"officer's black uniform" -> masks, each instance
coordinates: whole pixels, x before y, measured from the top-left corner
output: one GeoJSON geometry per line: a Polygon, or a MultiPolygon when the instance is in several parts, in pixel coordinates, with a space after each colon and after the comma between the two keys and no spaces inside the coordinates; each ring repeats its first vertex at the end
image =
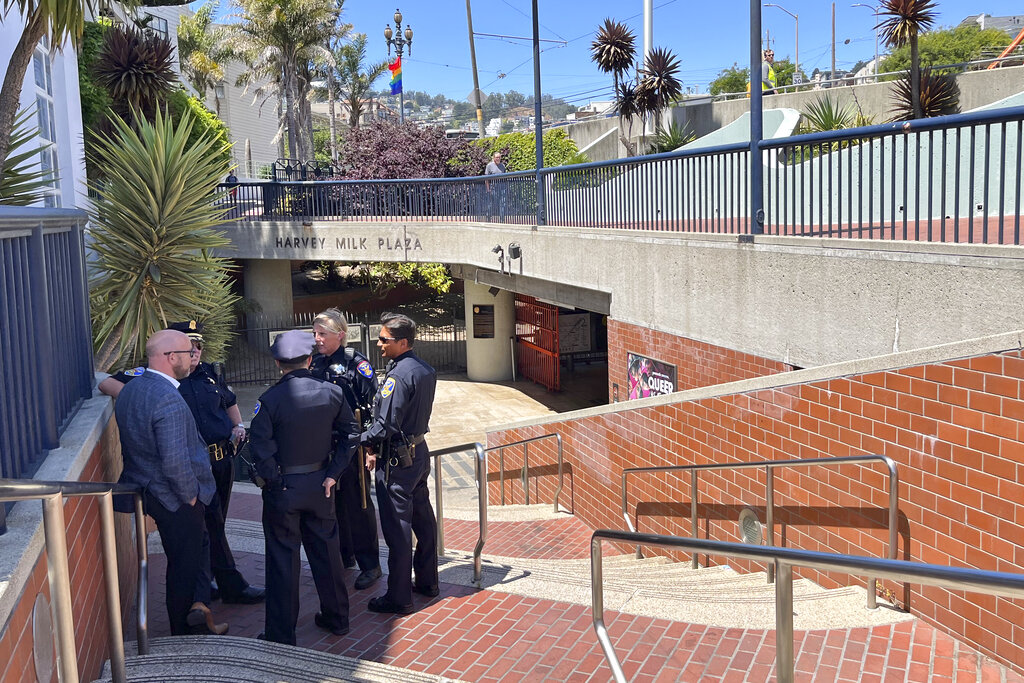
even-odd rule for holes
{"type": "Polygon", "coordinates": [[[438,580],[436,549],[436,519],[430,502],[427,482],[430,469],[429,451],[424,439],[432,409],[436,383],[436,371],[410,350],[388,363],[385,376],[374,401],[372,425],[361,436],[361,442],[378,453],[376,476],[377,497],[383,534],[389,550],[388,592],[374,601],[384,612],[407,612],[412,610],[412,571],[415,570],[417,592],[437,594],[438,580]],[[397,456],[404,443],[410,445],[414,454],[411,464],[403,467],[397,456]],[[412,550],[412,533],[417,539],[415,555],[412,550]]]}
{"type": "MultiPolygon", "coordinates": [[[[346,565],[351,565],[350,558],[354,557],[361,571],[368,572],[380,569],[376,510],[368,494],[366,509],[362,508],[359,476],[364,477],[369,488],[369,475],[358,456],[352,458],[350,466],[345,469],[338,483],[338,495],[335,501],[339,530],[341,554],[346,565]]],[[[312,375],[337,385],[345,392],[350,408],[361,410],[364,419],[369,424],[371,405],[378,388],[377,380],[372,366],[366,358],[352,348],[342,346],[330,356],[315,354],[309,367],[312,375]]],[[[357,588],[364,588],[357,583],[357,588]]]]}
{"type": "MultiPolygon", "coordinates": [[[[206,506],[205,521],[208,538],[208,548],[204,538],[204,553],[209,551],[209,563],[203,563],[196,591],[196,600],[209,604],[211,600],[210,573],[215,578],[222,598],[227,602],[255,602],[262,598],[262,589],[251,588],[236,566],[225,534],[225,518],[230,498],[234,476],[234,448],[231,440],[232,424],[226,410],[236,404],[236,397],[210,363],[200,362],[192,373],[180,382],[179,391],[192,412],[201,436],[210,449],[211,470],[216,483],[217,493],[210,505],[206,506]]],[[[112,378],[124,384],[145,372],[144,366],[118,372],[112,378]]]]}
{"type": "MultiPolygon", "coordinates": [[[[348,630],[348,597],[338,542],[338,531],[333,502],[324,495],[323,482],[329,477],[337,480],[355,450],[358,427],[341,388],[313,377],[307,369],[290,371],[262,395],[255,408],[250,431],[251,449],[257,473],[267,481],[263,491],[263,523],[266,542],[266,579],[267,591],[265,636],[267,640],[294,645],[298,607],[300,543],[305,549],[319,597],[321,613],[315,618],[318,625],[337,634],[348,630]]],[[[271,350],[276,359],[296,358],[296,348],[312,349],[312,335],[292,330],[280,335],[271,350]]]]}

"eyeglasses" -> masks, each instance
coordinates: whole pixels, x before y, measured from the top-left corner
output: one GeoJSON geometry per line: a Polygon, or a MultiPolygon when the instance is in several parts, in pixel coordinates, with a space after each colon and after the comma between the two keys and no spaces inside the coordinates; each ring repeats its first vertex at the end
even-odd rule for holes
{"type": "Polygon", "coordinates": [[[380,336],[379,335],[378,340],[378,341],[385,344],[391,342],[397,341],[400,339],[392,337],[380,336]]]}
{"type": "Polygon", "coordinates": [[[186,350],[179,350],[164,352],[163,355],[168,356],[175,354],[187,354],[191,357],[194,357],[196,353],[196,349],[192,348],[186,350]]]}

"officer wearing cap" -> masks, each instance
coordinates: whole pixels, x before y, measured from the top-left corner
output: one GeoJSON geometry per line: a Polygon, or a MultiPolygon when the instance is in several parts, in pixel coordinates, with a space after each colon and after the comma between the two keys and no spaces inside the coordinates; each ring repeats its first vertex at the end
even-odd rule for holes
{"type": "Polygon", "coordinates": [[[424,439],[432,409],[436,383],[436,372],[412,351],[416,330],[416,323],[405,315],[386,313],[380,318],[383,325],[378,341],[383,357],[388,359],[386,374],[374,400],[372,425],[360,435],[360,442],[374,455],[369,458],[369,466],[376,465],[376,487],[382,530],[389,550],[387,592],[369,601],[368,609],[373,612],[407,614],[413,611],[412,592],[434,598],[439,593],[436,548],[437,527],[427,484],[430,468],[429,451],[424,439]],[[415,554],[412,548],[412,533],[417,539],[415,554]]]}
{"type": "MultiPolygon", "coordinates": [[[[263,588],[250,585],[238,570],[226,537],[225,522],[235,474],[234,460],[235,448],[246,437],[235,395],[212,365],[201,360],[203,348],[202,324],[193,320],[169,324],[168,329],[185,333],[191,341],[192,351],[189,376],[181,381],[179,391],[192,413],[199,431],[208,448],[212,473],[216,484],[216,498],[206,509],[205,521],[208,534],[204,542],[204,554],[208,552],[210,561],[205,563],[196,592],[196,600],[208,606],[214,596],[210,585],[211,577],[216,578],[219,596],[225,603],[250,604],[261,602],[266,596],[263,588]]],[[[145,371],[144,366],[122,371],[102,381],[98,387],[101,392],[116,398],[125,384],[145,371]]]]}
{"type": "Polygon", "coordinates": [[[308,370],[314,341],[310,333],[294,330],[278,335],[270,350],[284,376],[258,399],[251,422],[251,448],[257,481],[263,488],[263,523],[266,548],[266,584],[268,588],[264,639],[294,645],[298,608],[300,544],[305,550],[320,600],[320,612],[315,615],[315,625],[336,635],[348,633],[348,598],[340,552],[332,491],[356,448],[359,429],[341,388],[313,377],[308,370]]]}
{"type": "MultiPolygon", "coordinates": [[[[358,454],[341,475],[335,502],[338,521],[342,559],[347,567],[357,563],[361,572],[353,584],[356,590],[366,589],[381,577],[376,513],[372,500],[367,493],[369,489],[369,474],[358,454]]],[[[366,357],[346,344],[348,324],[344,314],[336,308],[330,308],[314,318],[313,329],[317,353],[312,359],[310,370],[314,377],[318,377],[341,387],[353,411],[358,409],[367,426],[370,419],[370,406],[378,388],[375,372],[366,357]]]]}

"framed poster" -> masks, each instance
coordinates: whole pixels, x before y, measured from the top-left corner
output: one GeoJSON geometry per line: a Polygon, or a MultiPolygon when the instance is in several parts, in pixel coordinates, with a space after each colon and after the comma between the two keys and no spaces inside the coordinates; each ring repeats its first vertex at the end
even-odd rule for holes
{"type": "Polygon", "coordinates": [[[495,320],[494,305],[473,304],[473,315],[472,319],[473,331],[473,338],[494,338],[495,334],[495,320]]]}
{"type": "Polygon", "coordinates": [[[558,319],[559,331],[559,353],[566,353],[587,352],[591,351],[591,334],[590,313],[581,313],[577,314],[561,314],[558,319]]]}
{"type": "Polygon", "coordinates": [[[627,351],[627,400],[663,395],[676,391],[677,370],[676,366],[627,351]]]}

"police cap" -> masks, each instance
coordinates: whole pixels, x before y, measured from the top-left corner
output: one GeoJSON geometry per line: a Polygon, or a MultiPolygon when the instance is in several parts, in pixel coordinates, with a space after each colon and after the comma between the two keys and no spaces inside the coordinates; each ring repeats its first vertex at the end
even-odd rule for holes
{"type": "Polygon", "coordinates": [[[297,360],[311,355],[314,344],[313,334],[298,330],[291,330],[278,335],[271,346],[271,353],[274,359],[284,362],[297,360]]]}
{"type": "Polygon", "coordinates": [[[167,328],[169,329],[185,333],[192,341],[203,341],[202,333],[203,325],[195,320],[190,321],[170,323],[167,328]]]}

